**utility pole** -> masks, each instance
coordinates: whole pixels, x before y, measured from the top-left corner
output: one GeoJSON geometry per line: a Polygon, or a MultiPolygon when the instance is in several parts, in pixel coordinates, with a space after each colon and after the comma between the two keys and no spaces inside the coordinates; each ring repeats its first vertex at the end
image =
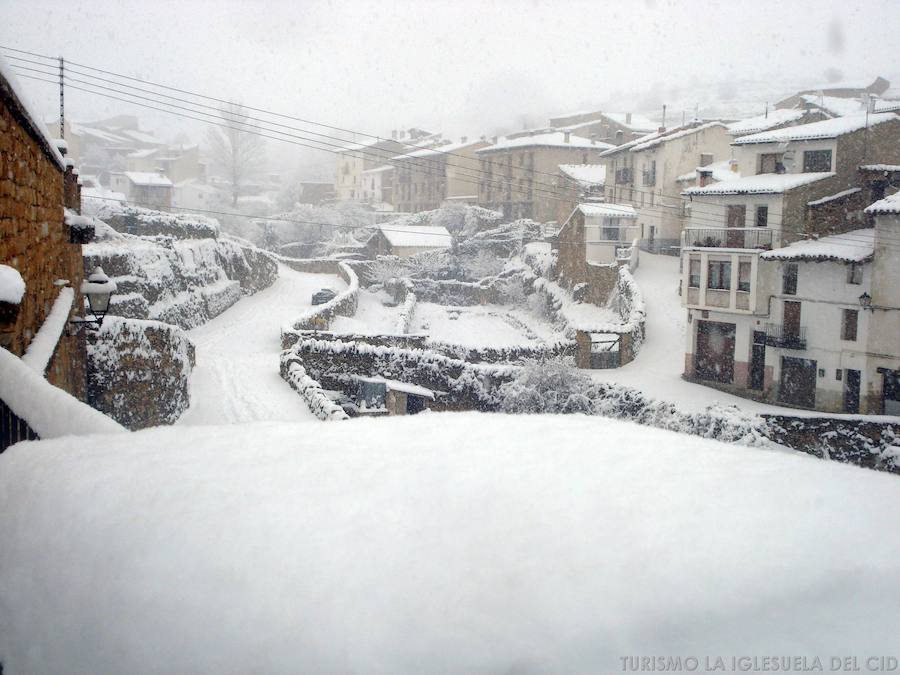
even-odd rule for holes
{"type": "Polygon", "coordinates": [[[64,61],[63,57],[58,57],[59,65],[59,90],[60,112],[60,138],[64,140],[64,61]]]}

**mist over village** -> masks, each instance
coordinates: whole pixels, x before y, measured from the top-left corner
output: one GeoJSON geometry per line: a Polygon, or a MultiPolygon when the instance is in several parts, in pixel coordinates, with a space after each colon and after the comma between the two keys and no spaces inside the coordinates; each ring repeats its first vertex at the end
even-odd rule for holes
{"type": "Polygon", "coordinates": [[[701,3],[652,0],[630,3],[543,0],[185,2],[10,0],[0,8],[0,675],[88,673],[486,674],[900,672],[900,48],[896,0],[701,3]]]}

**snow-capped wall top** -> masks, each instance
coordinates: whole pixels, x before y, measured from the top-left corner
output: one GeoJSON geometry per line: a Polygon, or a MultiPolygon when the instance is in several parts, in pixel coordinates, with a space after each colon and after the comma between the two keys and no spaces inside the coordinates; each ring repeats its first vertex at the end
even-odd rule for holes
{"type": "Polygon", "coordinates": [[[57,146],[56,140],[46,127],[37,108],[26,94],[24,88],[19,81],[5,57],[0,56],[0,95],[8,96],[28,121],[33,131],[41,140],[45,151],[56,162],[60,169],[65,170],[66,166],[64,159],[57,146]]]}
{"type": "Polygon", "coordinates": [[[817,173],[765,174],[744,177],[733,180],[725,181],[701,187],[693,187],[685,190],[681,193],[686,196],[699,195],[732,194],[765,194],[769,193],[778,194],[804,185],[835,176],[834,172],[821,172],[817,173]]]}
{"type": "Polygon", "coordinates": [[[684,174],[676,178],[676,182],[686,182],[698,179],[698,171],[711,172],[713,180],[719,182],[729,180],[733,180],[741,177],[741,173],[737,171],[732,171],[732,164],[730,160],[724,160],[724,161],[712,163],[705,166],[699,167],[692,171],[684,174]]]}
{"type": "Polygon", "coordinates": [[[389,223],[378,227],[392,247],[449,248],[452,242],[452,237],[448,230],[442,226],[417,225],[413,226],[399,226],[395,223],[389,223]]]}
{"type": "Polygon", "coordinates": [[[767,260],[809,261],[814,262],[831,261],[857,263],[869,260],[873,257],[875,232],[874,228],[867,228],[829,236],[814,240],[806,240],[792,243],[785,247],[762,253],[760,257],[767,260]]]}
{"type": "Polygon", "coordinates": [[[611,144],[593,141],[570,133],[567,142],[566,137],[567,132],[557,131],[551,132],[521,136],[514,138],[505,138],[494,144],[476,151],[476,153],[484,153],[536,146],[606,150],[613,148],[611,144]]]}
{"type": "Polygon", "coordinates": [[[889,112],[872,114],[858,113],[842,117],[755,134],[751,134],[733,140],[733,145],[767,143],[779,143],[784,142],[835,138],[839,136],[865,128],[870,127],[900,119],[896,114],[889,112]]]}
{"type": "Polygon", "coordinates": [[[761,132],[777,126],[801,119],[804,115],[806,111],[799,109],[774,109],[764,115],[743,119],[728,125],[728,134],[736,136],[761,132]]]}
{"type": "Polygon", "coordinates": [[[865,213],[876,214],[900,214],[900,192],[898,192],[874,203],[865,209],[865,213]]]}
{"type": "Polygon", "coordinates": [[[606,176],[606,166],[601,164],[560,164],[559,168],[565,175],[582,184],[587,185],[604,185],[606,176]]]}
{"type": "Polygon", "coordinates": [[[26,290],[26,285],[18,270],[6,265],[0,264],[0,302],[19,304],[26,290]]]}

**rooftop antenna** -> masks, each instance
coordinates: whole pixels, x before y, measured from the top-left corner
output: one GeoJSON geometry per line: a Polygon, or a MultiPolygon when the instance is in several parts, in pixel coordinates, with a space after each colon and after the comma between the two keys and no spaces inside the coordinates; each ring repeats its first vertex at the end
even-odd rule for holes
{"type": "Polygon", "coordinates": [[[765,107],[765,117],[767,120],[768,116],[768,102],[766,102],[765,107]]]}

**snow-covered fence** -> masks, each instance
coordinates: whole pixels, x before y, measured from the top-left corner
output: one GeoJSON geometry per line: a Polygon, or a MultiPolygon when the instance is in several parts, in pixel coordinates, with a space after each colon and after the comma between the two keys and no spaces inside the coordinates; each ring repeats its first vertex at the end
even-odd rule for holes
{"type": "Polygon", "coordinates": [[[296,391],[300,394],[313,414],[320,420],[345,420],[349,417],[340,406],[328,398],[319,383],[307,374],[299,359],[294,356],[289,356],[281,360],[281,375],[290,385],[296,391]]]}
{"type": "Polygon", "coordinates": [[[7,350],[0,348],[0,399],[16,417],[25,422],[38,437],[46,439],[70,435],[82,435],[126,432],[122,426],[110,418],[48,382],[43,376],[7,350]]]}

